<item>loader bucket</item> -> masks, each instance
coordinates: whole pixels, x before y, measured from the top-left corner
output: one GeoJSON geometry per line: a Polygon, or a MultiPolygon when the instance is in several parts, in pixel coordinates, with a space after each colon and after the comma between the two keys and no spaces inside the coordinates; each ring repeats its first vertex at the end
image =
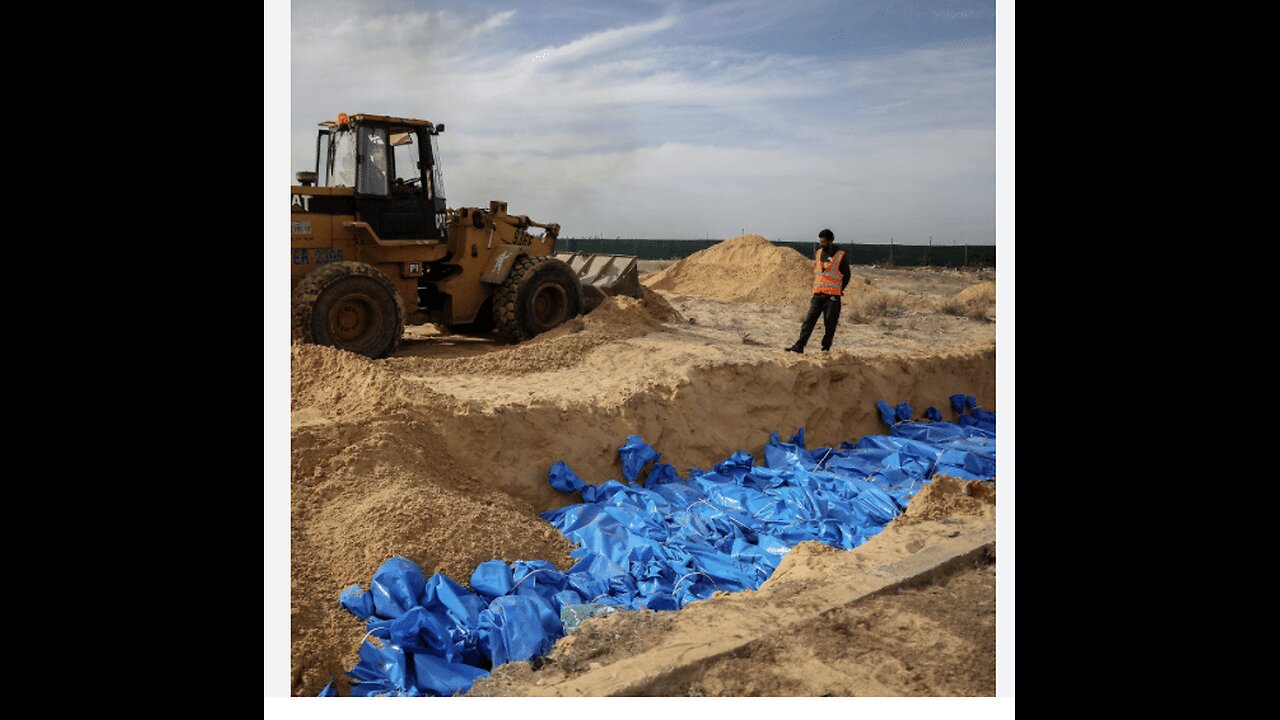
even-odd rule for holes
{"type": "Polygon", "coordinates": [[[579,277],[583,288],[584,302],[583,313],[590,312],[607,296],[616,295],[625,295],[636,298],[642,297],[636,256],[565,252],[555,253],[555,257],[567,263],[579,277]]]}

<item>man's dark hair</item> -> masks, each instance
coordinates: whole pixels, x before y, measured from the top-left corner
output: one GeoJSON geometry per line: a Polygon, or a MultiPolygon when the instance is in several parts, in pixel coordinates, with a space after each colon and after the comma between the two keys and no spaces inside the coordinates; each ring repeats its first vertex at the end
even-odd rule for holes
{"type": "Polygon", "coordinates": [[[823,229],[819,234],[819,238],[824,238],[834,240],[833,232],[829,229],[823,229]]]}

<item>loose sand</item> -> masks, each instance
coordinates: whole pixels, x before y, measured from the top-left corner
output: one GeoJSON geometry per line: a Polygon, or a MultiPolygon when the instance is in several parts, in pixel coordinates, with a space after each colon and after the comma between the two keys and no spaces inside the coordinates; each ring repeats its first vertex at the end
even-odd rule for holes
{"type": "MultiPolygon", "coordinates": [[[[804,428],[815,447],[883,431],[873,406],[876,400],[938,406],[950,418],[947,396],[957,392],[975,395],[982,407],[995,408],[994,323],[940,313],[937,306],[966,287],[992,279],[988,272],[854,269],[855,283],[901,299],[901,304],[861,320],[843,318],[830,355],[784,353],[781,348],[794,341],[807,302],[812,272],[807,261],[792,250],[741,237],[703,252],[737,276],[758,275],[765,262],[801,287],[784,305],[777,302],[789,292],[775,279],[772,295],[761,285],[752,286],[759,302],[664,290],[648,276],[645,299],[610,298],[594,312],[523,345],[507,346],[490,337],[452,335],[428,326],[411,327],[395,356],[378,362],[319,346],[294,346],[292,353],[292,688],[297,695],[315,695],[333,675],[344,691],[364,625],[339,607],[336,596],[349,583],[367,584],[378,564],[397,553],[465,584],[474,565],[487,559],[547,559],[567,569],[569,544],[536,515],[579,499],[553,491],[545,481],[548,467],[561,458],[592,484],[620,475],[616,449],[629,434],[641,434],[678,468],[708,467],[739,448],[759,456],[770,431],[804,428]]],[[[684,291],[700,261],[666,277],[684,291]]]]}

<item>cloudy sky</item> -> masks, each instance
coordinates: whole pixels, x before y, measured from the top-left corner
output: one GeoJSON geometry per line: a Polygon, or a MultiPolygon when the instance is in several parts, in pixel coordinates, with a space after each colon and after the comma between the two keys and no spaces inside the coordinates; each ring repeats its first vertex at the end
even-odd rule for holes
{"type": "Polygon", "coordinates": [[[562,235],[580,237],[723,238],[751,231],[775,240],[813,240],[822,227],[833,228],[838,242],[958,243],[995,242],[995,1],[864,2],[853,0],[695,2],[575,0],[293,0],[290,37],[292,171],[313,167],[316,123],[347,111],[419,117],[448,126],[440,141],[449,206],[486,205],[490,199],[508,200],[512,211],[562,225],[562,235]]]}

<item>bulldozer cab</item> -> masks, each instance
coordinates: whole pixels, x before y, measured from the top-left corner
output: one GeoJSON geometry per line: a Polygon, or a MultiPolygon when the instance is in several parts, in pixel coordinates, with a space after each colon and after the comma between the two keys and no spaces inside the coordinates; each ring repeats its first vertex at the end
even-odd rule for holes
{"type": "Polygon", "coordinates": [[[378,236],[390,240],[444,240],[446,233],[446,205],[436,137],[445,127],[421,120],[362,114],[347,117],[344,113],[337,120],[321,123],[316,146],[316,180],[319,187],[354,188],[356,209],[378,236]]]}

